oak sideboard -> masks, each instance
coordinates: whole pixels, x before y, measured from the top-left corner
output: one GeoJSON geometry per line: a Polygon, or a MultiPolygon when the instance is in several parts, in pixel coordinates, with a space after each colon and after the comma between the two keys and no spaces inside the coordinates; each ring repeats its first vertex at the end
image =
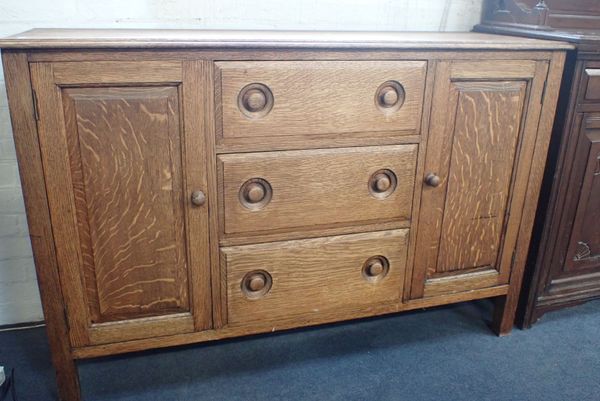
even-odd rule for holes
{"type": "Polygon", "coordinates": [[[500,335],[512,329],[544,167],[566,50],[573,48],[565,43],[473,33],[295,32],[148,30],[50,30],[44,28],[0,40],[12,122],[37,273],[60,397],[66,401],[80,400],[76,360],[332,322],[482,298],[496,299],[492,328],[500,335]]]}

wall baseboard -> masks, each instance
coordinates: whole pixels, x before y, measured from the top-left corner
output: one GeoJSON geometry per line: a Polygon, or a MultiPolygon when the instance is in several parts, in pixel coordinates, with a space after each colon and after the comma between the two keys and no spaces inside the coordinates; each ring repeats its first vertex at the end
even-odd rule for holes
{"type": "Polygon", "coordinates": [[[34,328],[45,326],[45,321],[41,320],[43,321],[29,322],[14,324],[0,325],[0,332],[19,330],[29,329],[34,328]]]}

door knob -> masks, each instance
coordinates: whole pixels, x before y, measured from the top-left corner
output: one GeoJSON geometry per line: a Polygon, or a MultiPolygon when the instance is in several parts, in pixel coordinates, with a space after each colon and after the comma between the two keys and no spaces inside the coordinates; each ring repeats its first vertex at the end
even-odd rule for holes
{"type": "Polygon", "coordinates": [[[440,177],[434,173],[428,173],[425,177],[425,179],[424,180],[427,185],[433,187],[437,187],[440,185],[441,181],[440,177]]]}
{"type": "Polygon", "coordinates": [[[191,197],[191,201],[194,206],[202,206],[205,204],[206,200],[206,196],[204,192],[199,190],[195,191],[193,191],[191,197]]]}

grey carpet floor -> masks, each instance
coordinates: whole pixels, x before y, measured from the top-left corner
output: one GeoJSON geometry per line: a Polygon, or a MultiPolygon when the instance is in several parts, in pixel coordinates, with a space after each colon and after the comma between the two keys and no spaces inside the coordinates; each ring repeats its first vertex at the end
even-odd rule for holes
{"type": "MultiPolygon", "coordinates": [[[[488,302],[480,301],[396,315],[273,334],[83,361],[79,365],[84,400],[168,401],[173,400],[337,400],[377,401],[394,400],[561,400],[600,400],[600,300],[549,314],[530,330],[523,331],[515,329],[509,337],[496,338],[485,325],[490,313],[488,302]]],[[[56,390],[44,328],[26,330],[0,333],[0,364],[16,367],[19,401],[56,400],[56,390]]]]}

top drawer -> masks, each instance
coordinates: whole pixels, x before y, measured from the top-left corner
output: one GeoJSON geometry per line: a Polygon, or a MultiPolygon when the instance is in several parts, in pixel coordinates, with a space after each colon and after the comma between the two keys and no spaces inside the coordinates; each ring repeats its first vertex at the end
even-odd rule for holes
{"type": "Polygon", "coordinates": [[[426,67],[426,61],[247,61],[241,62],[220,62],[216,64],[220,83],[217,87],[216,103],[222,113],[217,118],[217,134],[224,138],[279,136],[315,136],[320,134],[385,131],[406,131],[413,134],[418,130],[422,107],[426,67]]]}

